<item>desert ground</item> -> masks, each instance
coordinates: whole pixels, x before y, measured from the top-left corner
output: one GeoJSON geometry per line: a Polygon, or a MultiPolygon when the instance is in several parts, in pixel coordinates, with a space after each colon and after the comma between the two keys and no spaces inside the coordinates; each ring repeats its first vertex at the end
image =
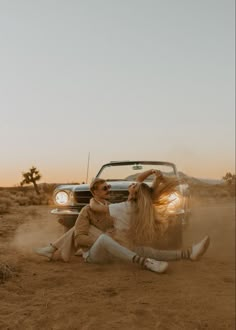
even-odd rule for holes
{"type": "Polygon", "coordinates": [[[184,234],[184,245],[186,246],[201,239],[207,232],[211,238],[211,243],[207,252],[199,262],[183,261],[170,262],[169,268],[165,274],[158,274],[142,269],[135,265],[127,264],[93,265],[84,263],[81,257],[72,256],[71,263],[53,262],[34,254],[33,248],[46,245],[63,233],[63,229],[51,214],[49,206],[24,206],[14,207],[10,213],[0,215],[0,264],[9,270],[8,276],[0,278],[0,329],[16,330],[21,329],[85,330],[100,329],[136,329],[185,330],[211,329],[216,330],[235,329],[235,209],[233,200],[219,202],[213,201],[209,203],[196,203],[193,207],[191,222],[184,234]]]}

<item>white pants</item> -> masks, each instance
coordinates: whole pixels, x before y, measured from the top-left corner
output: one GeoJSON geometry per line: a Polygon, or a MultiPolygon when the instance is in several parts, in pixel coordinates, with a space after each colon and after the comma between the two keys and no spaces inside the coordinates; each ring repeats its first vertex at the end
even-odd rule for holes
{"type": "Polygon", "coordinates": [[[90,263],[106,263],[116,259],[117,260],[127,261],[132,262],[133,257],[137,254],[136,253],[122,246],[107,235],[102,233],[90,249],[86,261],[90,263]]]}
{"type": "Polygon", "coordinates": [[[139,247],[135,247],[134,250],[139,256],[147,257],[160,261],[169,261],[180,260],[181,258],[181,250],[160,250],[149,247],[145,247],[141,246],[139,247]]]}
{"type": "Polygon", "coordinates": [[[137,247],[132,251],[122,246],[114,240],[109,236],[105,234],[101,234],[99,237],[90,249],[87,256],[86,261],[92,263],[103,263],[110,262],[113,260],[133,261],[132,260],[135,255],[152,258],[156,260],[163,261],[177,260],[181,259],[181,250],[159,250],[149,247],[137,247]]]}

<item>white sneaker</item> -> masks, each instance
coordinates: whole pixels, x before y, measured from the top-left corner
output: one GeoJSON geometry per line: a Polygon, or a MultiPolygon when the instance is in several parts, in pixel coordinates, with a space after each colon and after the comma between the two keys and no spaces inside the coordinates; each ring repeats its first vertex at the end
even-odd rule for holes
{"type": "Polygon", "coordinates": [[[80,247],[75,253],[74,255],[77,256],[82,256],[83,255],[83,251],[80,247]]]}
{"type": "Polygon", "coordinates": [[[56,249],[53,246],[49,245],[51,246],[47,246],[42,248],[38,248],[34,250],[38,255],[44,256],[50,259],[52,258],[53,254],[54,253],[56,249]]]}
{"type": "Polygon", "coordinates": [[[164,261],[159,261],[148,258],[145,261],[144,266],[148,269],[154,272],[161,273],[165,272],[168,267],[168,263],[164,261]]]}
{"type": "Polygon", "coordinates": [[[190,257],[191,260],[194,261],[198,260],[206,251],[209,245],[210,241],[210,240],[209,236],[205,236],[199,243],[193,245],[192,247],[192,251],[190,257]]]}

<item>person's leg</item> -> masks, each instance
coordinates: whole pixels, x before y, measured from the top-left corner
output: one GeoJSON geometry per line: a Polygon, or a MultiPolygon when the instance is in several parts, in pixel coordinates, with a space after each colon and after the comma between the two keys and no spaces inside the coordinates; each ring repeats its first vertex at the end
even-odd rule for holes
{"type": "Polygon", "coordinates": [[[149,247],[145,246],[134,247],[134,251],[141,256],[146,257],[152,258],[161,261],[167,261],[180,260],[181,258],[181,250],[162,250],[156,249],[149,247]]]}
{"type": "Polygon", "coordinates": [[[151,259],[142,257],[138,255],[134,252],[122,246],[106,234],[102,234],[96,241],[90,249],[89,251],[89,255],[86,260],[87,262],[94,263],[105,263],[115,259],[132,262],[143,266],[150,270],[161,273],[165,271],[168,266],[168,262],[163,262],[155,261],[151,259]]]}
{"type": "Polygon", "coordinates": [[[117,259],[125,261],[132,261],[133,257],[137,254],[133,252],[122,246],[107,235],[103,234],[99,236],[99,237],[95,242],[91,248],[90,247],[88,261],[96,263],[105,263],[115,259],[117,259]]]}
{"type": "Polygon", "coordinates": [[[163,250],[155,249],[150,247],[146,247],[140,246],[135,248],[134,251],[141,256],[146,257],[148,257],[159,260],[171,261],[176,260],[180,260],[182,259],[195,261],[199,259],[206,251],[209,245],[210,241],[210,240],[209,236],[205,236],[201,241],[195,244],[194,244],[189,248],[177,250],[163,250]]]}
{"type": "Polygon", "coordinates": [[[61,259],[66,262],[69,261],[70,257],[73,252],[74,248],[74,242],[73,238],[74,232],[74,227],[73,227],[55,241],[49,245],[45,247],[36,249],[35,250],[36,253],[42,256],[48,257],[50,259],[61,259]]]}
{"type": "Polygon", "coordinates": [[[199,260],[199,259],[207,250],[209,246],[210,242],[210,238],[207,234],[201,241],[197,243],[192,245],[191,249],[191,253],[190,254],[189,259],[193,261],[199,260]]]}
{"type": "Polygon", "coordinates": [[[55,254],[56,248],[52,245],[50,244],[44,247],[40,248],[38,248],[34,249],[34,252],[39,255],[42,256],[49,258],[51,260],[53,256],[54,252],[55,254]]]}

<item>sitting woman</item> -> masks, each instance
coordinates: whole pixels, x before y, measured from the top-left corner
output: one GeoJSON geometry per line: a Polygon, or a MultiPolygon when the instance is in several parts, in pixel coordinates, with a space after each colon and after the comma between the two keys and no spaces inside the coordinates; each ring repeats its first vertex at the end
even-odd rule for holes
{"type": "Polygon", "coordinates": [[[168,228],[168,216],[166,213],[166,207],[168,203],[168,198],[169,194],[175,192],[178,184],[179,186],[179,180],[163,177],[160,171],[153,170],[149,170],[142,173],[136,178],[136,182],[131,184],[128,189],[129,193],[128,200],[124,202],[112,204],[102,202],[94,197],[90,201],[90,206],[93,211],[99,214],[109,215],[114,218],[114,226],[116,230],[113,233],[112,237],[122,245],[127,247],[140,254],[148,256],[160,260],[171,260],[186,259],[197,260],[200,256],[204,254],[209,245],[210,239],[206,235],[203,240],[187,249],[175,250],[161,250],[152,248],[163,235],[168,228]],[[154,175],[154,179],[151,187],[143,182],[149,175],[154,175]]]}
{"type": "Polygon", "coordinates": [[[129,194],[126,202],[112,204],[106,203],[105,205],[97,200],[95,197],[90,200],[90,207],[94,212],[103,213],[104,215],[109,214],[116,219],[116,229],[118,229],[118,236],[122,231],[126,238],[126,243],[132,246],[142,245],[145,244],[151,246],[158,240],[168,228],[168,218],[166,212],[168,202],[169,204],[168,196],[175,191],[180,182],[176,179],[163,177],[160,171],[154,170],[149,170],[142,173],[136,178],[136,182],[131,184],[128,189],[129,194]],[[154,175],[154,179],[151,186],[150,186],[143,182],[149,175],[154,175]]]}

